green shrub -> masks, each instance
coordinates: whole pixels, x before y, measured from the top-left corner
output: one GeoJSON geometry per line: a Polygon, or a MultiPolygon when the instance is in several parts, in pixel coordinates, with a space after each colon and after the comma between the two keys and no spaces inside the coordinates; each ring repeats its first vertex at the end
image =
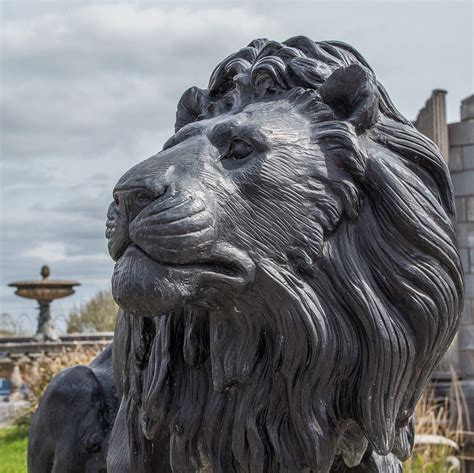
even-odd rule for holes
{"type": "Polygon", "coordinates": [[[100,291],[95,296],[75,310],[70,313],[67,323],[67,333],[80,332],[113,331],[115,326],[116,316],[117,318],[118,307],[113,298],[111,292],[107,291],[100,291]]]}

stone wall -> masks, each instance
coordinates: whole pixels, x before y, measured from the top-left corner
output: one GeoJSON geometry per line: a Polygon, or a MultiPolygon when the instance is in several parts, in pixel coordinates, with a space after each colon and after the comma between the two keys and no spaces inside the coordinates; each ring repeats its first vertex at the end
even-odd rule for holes
{"type": "Polygon", "coordinates": [[[463,316],[457,340],[459,361],[458,368],[467,402],[471,409],[471,418],[474,424],[474,94],[462,101],[461,108],[461,122],[448,124],[449,140],[449,158],[448,162],[452,178],[455,193],[458,225],[458,240],[465,276],[465,300],[463,316]]]}

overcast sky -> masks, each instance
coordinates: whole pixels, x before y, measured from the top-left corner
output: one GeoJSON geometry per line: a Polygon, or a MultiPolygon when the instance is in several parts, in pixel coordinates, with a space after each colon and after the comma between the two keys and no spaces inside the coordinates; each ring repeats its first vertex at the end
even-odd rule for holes
{"type": "Polygon", "coordinates": [[[114,183],[130,166],[156,153],[173,130],[176,103],[183,91],[191,85],[206,87],[210,72],[219,61],[257,37],[283,40],[301,33],[315,40],[338,39],[352,44],[364,55],[402,113],[413,120],[434,87],[448,90],[448,119],[458,121],[459,101],[473,91],[472,34],[473,15],[471,2],[443,1],[351,2],[222,2],[140,2],[116,3],[66,1],[60,2],[1,2],[1,211],[0,312],[9,312],[17,318],[22,312],[35,316],[35,302],[15,297],[7,284],[13,280],[36,278],[42,264],[49,263],[54,277],[77,279],[83,283],[74,296],[54,302],[54,314],[63,314],[101,289],[108,289],[113,264],[105,251],[104,220],[114,183]]]}

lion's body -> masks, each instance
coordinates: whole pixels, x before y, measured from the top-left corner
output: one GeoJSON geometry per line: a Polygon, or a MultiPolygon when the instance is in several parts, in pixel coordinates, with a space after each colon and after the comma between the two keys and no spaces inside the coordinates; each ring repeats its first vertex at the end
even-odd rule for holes
{"type": "Polygon", "coordinates": [[[109,438],[119,404],[112,371],[112,347],[110,346],[88,366],[75,366],[61,372],[50,382],[35,414],[29,431],[28,454],[28,473],[104,473],[106,469],[106,461],[109,438]]]}
{"type": "Polygon", "coordinates": [[[124,394],[110,442],[107,470],[112,473],[132,472],[293,473],[361,472],[396,473],[413,446],[411,417],[425,383],[455,334],[462,302],[463,280],[454,230],[455,216],[449,172],[438,149],[397,112],[368,65],[354,49],[337,42],[315,43],[301,36],[282,43],[259,40],[229,57],[215,69],[207,90],[189,89],[178,104],[176,134],[166,143],[163,151],[129,170],[118,182],[108,216],[109,251],[116,262],[112,283],[114,296],[126,313],[115,343],[120,345],[119,382],[124,394]]]}

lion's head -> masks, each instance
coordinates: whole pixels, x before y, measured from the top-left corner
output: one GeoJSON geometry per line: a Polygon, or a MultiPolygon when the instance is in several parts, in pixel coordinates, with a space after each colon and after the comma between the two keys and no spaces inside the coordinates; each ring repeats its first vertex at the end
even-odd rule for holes
{"type": "Polygon", "coordinates": [[[354,467],[369,448],[382,455],[392,452],[402,459],[410,453],[409,420],[425,382],[454,335],[460,311],[463,282],[455,238],[452,190],[447,167],[437,148],[398,113],[367,63],[355,50],[337,41],[316,43],[302,36],[280,43],[260,39],[227,58],[214,70],[207,90],[189,89],[178,103],[176,132],[161,152],[132,168],[118,181],[109,213],[107,236],[112,257],[116,260],[113,282],[114,297],[128,315],[128,376],[125,383],[131,462],[138,465],[149,445],[166,437],[173,472],[196,471],[211,464],[214,472],[324,472],[340,460],[354,467]]]}

